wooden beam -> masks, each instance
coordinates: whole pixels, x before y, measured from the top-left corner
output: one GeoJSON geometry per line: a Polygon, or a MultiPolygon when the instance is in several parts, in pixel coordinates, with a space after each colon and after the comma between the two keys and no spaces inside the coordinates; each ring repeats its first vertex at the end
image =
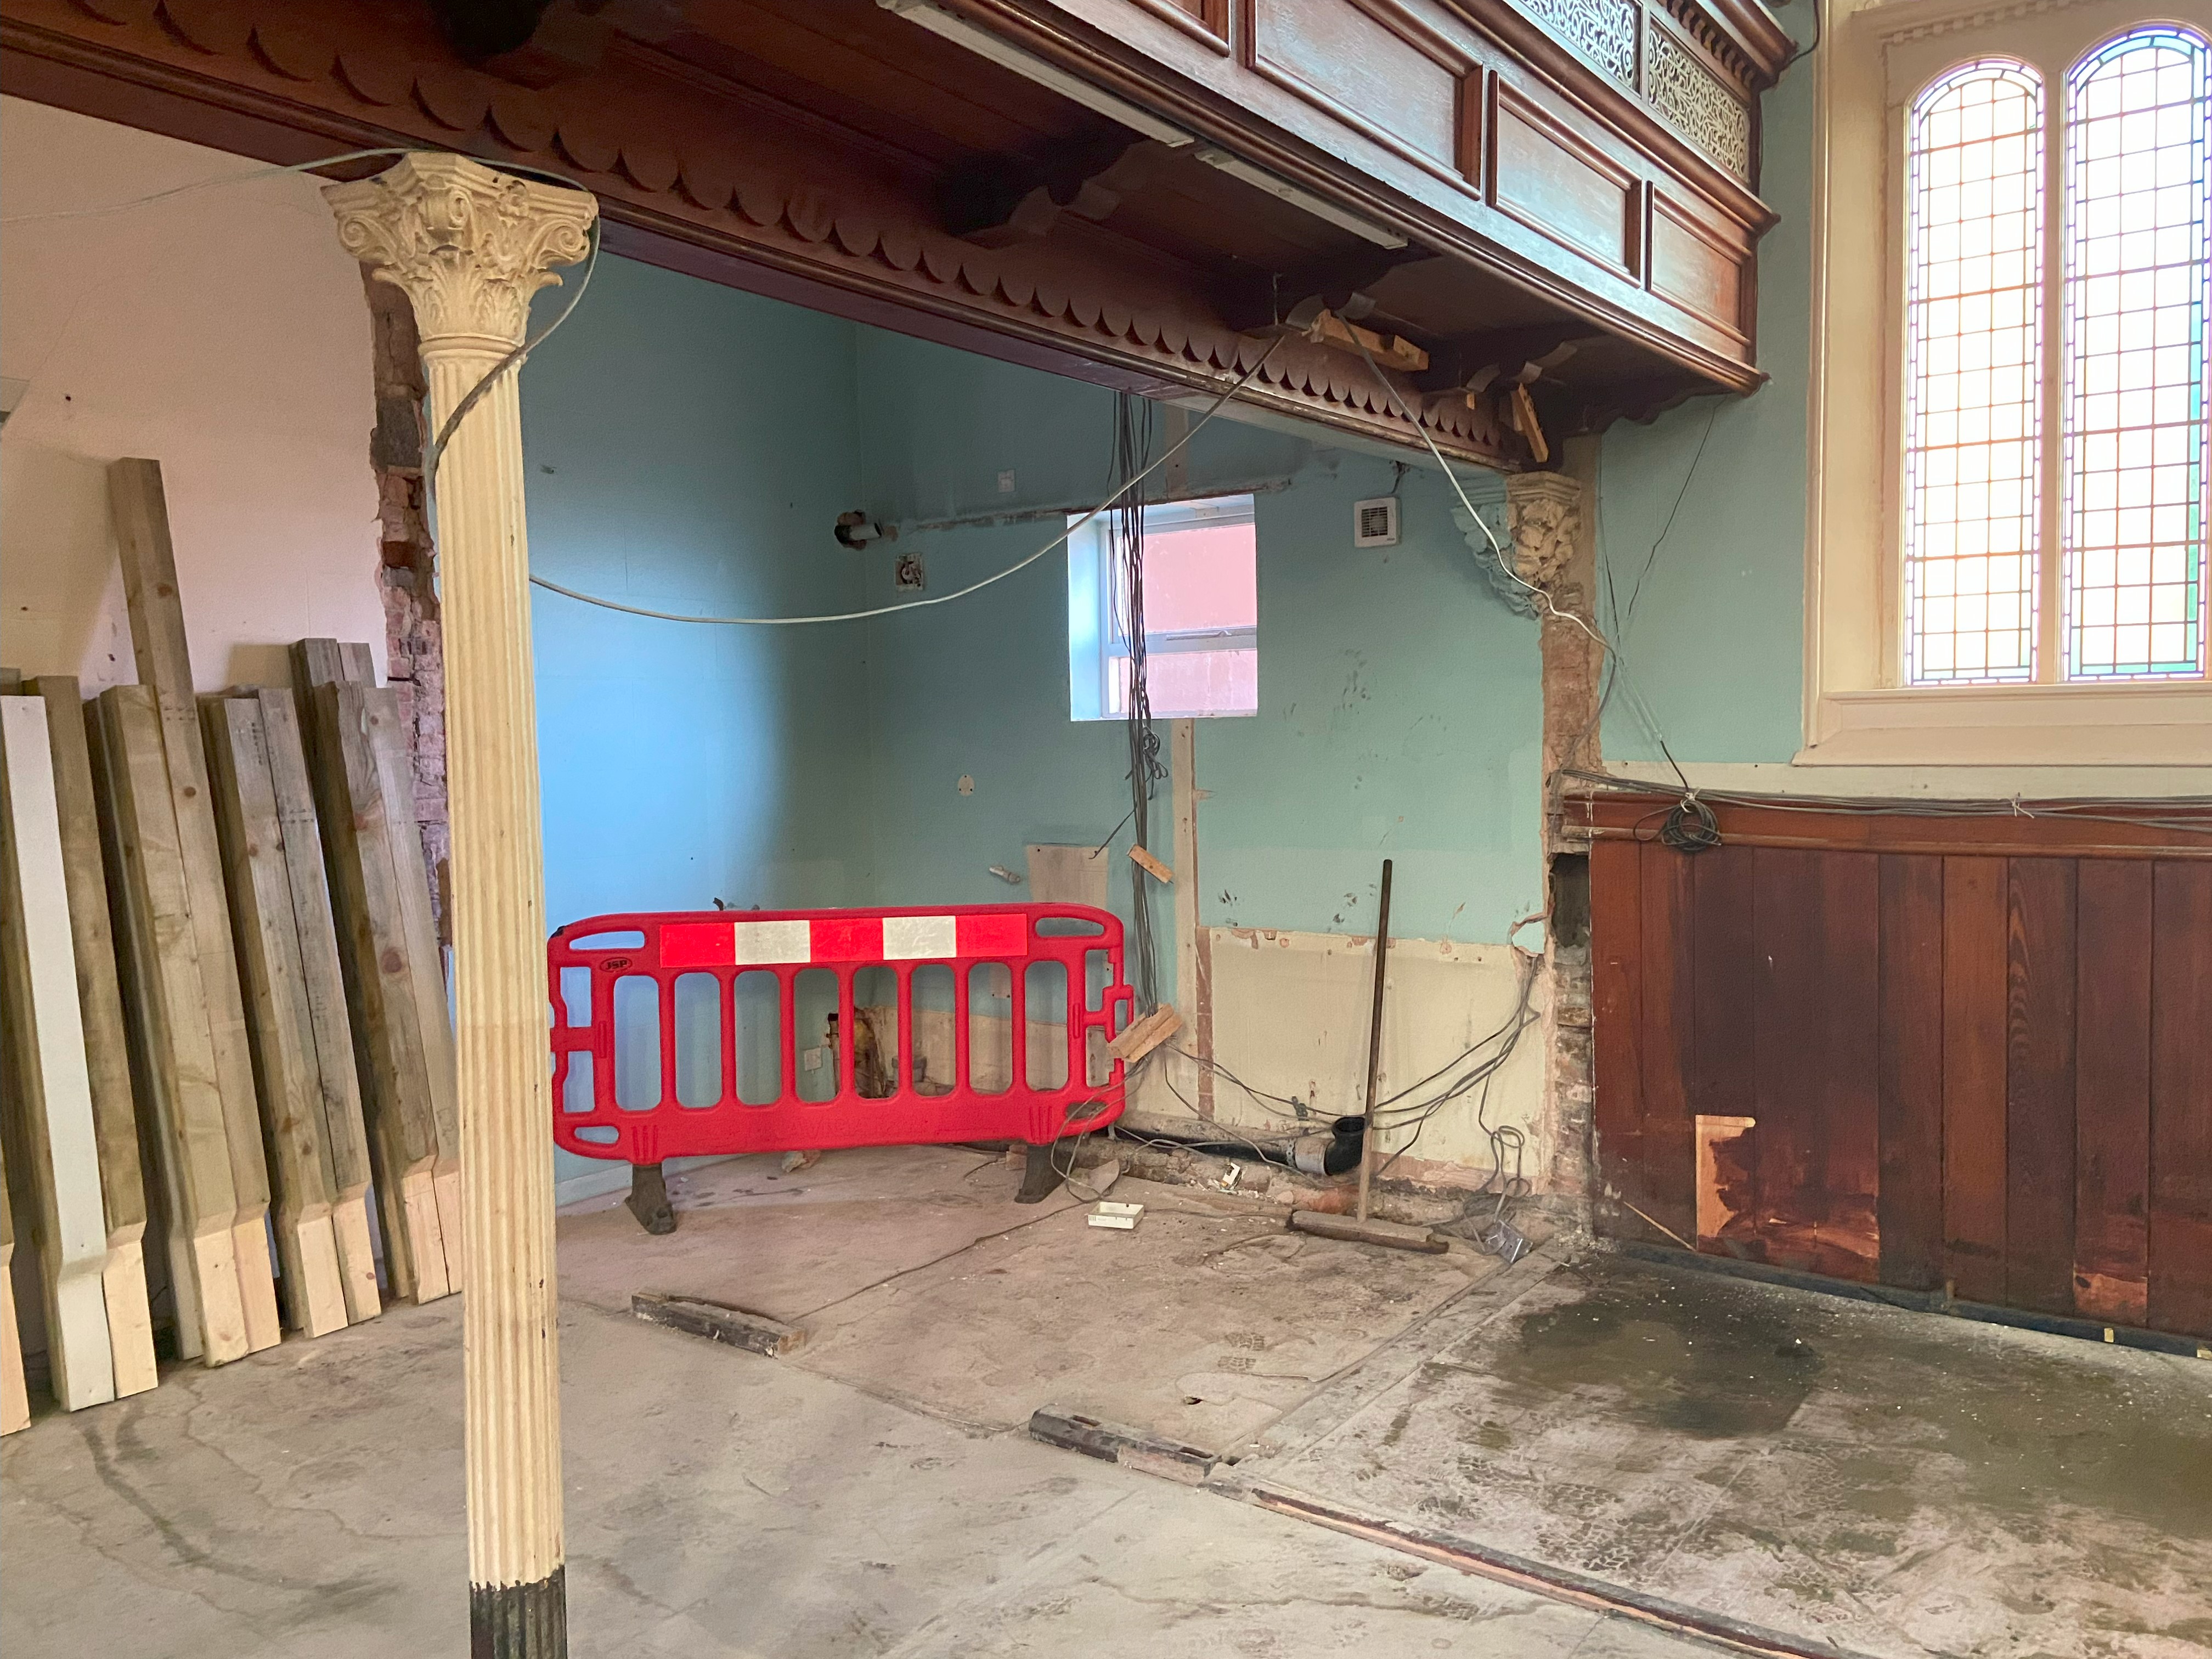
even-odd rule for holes
{"type": "Polygon", "coordinates": [[[15,1247],[12,1207],[9,1200],[4,1168],[0,1170],[0,1435],[15,1432],[28,1425],[30,1418],[19,1328],[14,1298],[12,1261],[15,1247]]]}
{"type": "Polygon", "coordinates": [[[305,999],[313,1041],[325,1145],[331,1164],[333,1226],[349,1319],[355,1323],[377,1316],[381,1307],[366,1200],[373,1176],[323,846],[295,701],[289,689],[263,689],[257,693],[299,945],[305,999]]]}
{"type": "Polygon", "coordinates": [[[198,957],[236,1203],[233,1225],[249,1345],[253,1351],[276,1345],[282,1334],[267,1244],[269,1183],[243,1004],[169,526],[158,461],[129,458],[109,464],[109,495],[138,672],[155,694],[184,873],[187,908],[198,957]]]}
{"type": "Polygon", "coordinates": [[[402,881],[423,882],[422,861],[413,845],[395,846],[380,765],[370,732],[371,699],[383,699],[396,717],[391,694],[345,681],[324,681],[307,693],[308,758],[318,811],[392,1294],[418,1302],[434,1299],[458,1287],[459,1238],[445,1238],[434,1187],[441,1152],[431,1062],[434,1040],[421,1029],[428,998],[418,994],[415,981],[433,969],[410,950],[400,895],[402,881]]]}
{"type": "Polygon", "coordinates": [[[95,774],[111,870],[120,872],[117,917],[126,1014],[145,1080],[149,1136],[161,1179],[181,1352],[210,1364],[226,1364],[251,1352],[234,1224],[237,1210],[228,1133],[162,744],[160,710],[150,687],[120,685],[99,696],[95,774]]]}
{"type": "Polygon", "coordinates": [[[83,700],[74,677],[43,675],[28,683],[29,691],[46,701],[75,959],[109,1249],[106,1296],[118,1398],[151,1389],[158,1381],[143,1254],[148,1212],[128,1043],[120,993],[83,700]]]}
{"type": "Polygon", "coordinates": [[[291,1323],[312,1337],[349,1323],[331,1215],[335,1182],[324,1131],[320,1085],[284,849],[258,700],[211,696],[202,704],[237,953],[243,970],[247,1015],[275,1203],[275,1232],[291,1323]]]}
{"type": "Polygon", "coordinates": [[[44,1292],[52,1390],[58,1401],[71,1412],[115,1399],[115,1376],[105,1298],[107,1243],[82,1026],[76,991],[74,955],[45,702],[36,697],[0,696],[0,984],[4,989],[12,1067],[4,1133],[8,1166],[24,1206],[44,1292]]]}

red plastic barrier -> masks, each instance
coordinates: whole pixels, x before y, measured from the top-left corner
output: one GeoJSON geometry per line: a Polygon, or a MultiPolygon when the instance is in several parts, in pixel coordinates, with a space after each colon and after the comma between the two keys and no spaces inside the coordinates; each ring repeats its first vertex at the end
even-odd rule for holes
{"type": "Polygon", "coordinates": [[[1075,1127],[1102,1127],[1121,1115],[1124,1069],[1103,1048],[1127,1023],[1133,994],[1124,979],[1122,925],[1110,913],[1083,905],[1021,903],[883,910],[726,911],[599,915],[562,927],[549,940],[556,1142],[573,1153],[646,1165],[670,1157],[988,1139],[1048,1143],[1075,1127]],[[678,980],[710,975],[719,1030],[720,1088],[713,1100],[678,1100],[678,980]],[[658,1014],[657,1097],[618,1104],[617,987],[633,979],[653,983],[658,1014]],[[752,1104],[741,1100],[738,979],[756,971],[775,976],[777,1098],[752,1104]],[[981,963],[1005,966],[1010,990],[1009,1085],[998,1092],[978,1089],[971,1060],[970,970],[981,963]],[[951,969],[953,1075],[918,1076],[914,974],[933,963],[951,969]],[[835,1063],[797,1024],[799,975],[824,968],[836,975],[835,1063]],[[855,1017],[854,975],[872,967],[896,976],[895,1052],[888,1055],[872,1018],[862,1037],[855,1017]],[[1061,963],[1066,992],[1047,1010],[1030,1008],[1027,970],[1038,962],[1061,963]],[[1024,1042],[1032,1014],[1066,1047],[1057,1065],[1024,1042]],[[1055,1086],[1031,1086],[1041,1058],[1065,1080],[1055,1086]],[[1089,986],[1091,953],[1104,957],[1103,988],[1089,986]],[[589,1088],[572,1076],[577,1055],[589,1056],[589,1088]],[[1104,1082],[1088,1082],[1094,1054],[1106,1059],[1104,1082]],[[809,1077],[800,1061],[809,1048],[820,1054],[809,1077]],[[828,1099],[803,1099],[803,1092],[829,1090],[828,1099]]]}

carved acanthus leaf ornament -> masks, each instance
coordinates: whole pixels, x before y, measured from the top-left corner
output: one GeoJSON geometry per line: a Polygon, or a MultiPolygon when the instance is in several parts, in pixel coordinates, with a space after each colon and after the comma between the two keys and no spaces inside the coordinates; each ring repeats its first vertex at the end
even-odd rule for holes
{"type": "Polygon", "coordinates": [[[413,305],[424,352],[474,347],[506,351],[521,341],[534,293],[561,280],[551,269],[585,258],[598,204],[586,192],[515,177],[462,156],[420,151],[374,178],[325,187],[343,246],[381,279],[402,289],[413,305]]]}

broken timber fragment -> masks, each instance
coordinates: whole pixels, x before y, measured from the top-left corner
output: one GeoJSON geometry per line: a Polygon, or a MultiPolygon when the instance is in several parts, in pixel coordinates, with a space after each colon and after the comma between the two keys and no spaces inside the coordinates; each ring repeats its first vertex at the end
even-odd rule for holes
{"type": "Polygon", "coordinates": [[[1219,1460],[1215,1454],[1132,1428],[1092,1418],[1060,1407],[1046,1407],[1034,1412],[1027,1430],[1033,1439],[1192,1486],[1202,1482],[1219,1460]]]}
{"type": "Polygon", "coordinates": [[[807,1331],[762,1315],[705,1298],[656,1292],[639,1292],[633,1295],[632,1311],[638,1318],[770,1358],[779,1358],[798,1350],[806,1341],[807,1331]]]}
{"type": "Polygon", "coordinates": [[[282,1336],[267,1241],[269,1186],[251,1053],[171,538],[159,462],[129,458],[110,463],[106,476],[134,651],[140,677],[155,694],[185,884],[186,912],[201,967],[204,1007],[233,1175],[234,1252],[250,1351],[274,1346],[282,1336]]]}
{"type": "Polygon", "coordinates": [[[1172,884],[1174,878],[1174,871],[1140,845],[1133,844],[1129,849],[1129,858],[1156,879],[1164,884],[1172,884]]]}
{"type": "Polygon", "coordinates": [[[23,1204],[44,1295],[52,1388],[57,1401],[71,1412],[115,1398],[115,1376],[105,1299],[107,1248],[89,1084],[78,1001],[45,702],[36,697],[0,696],[0,984],[4,984],[9,1070],[5,1127],[6,1164],[23,1204]]]}
{"type": "Polygon", "coordinates": [[[206,1014],[207,1006],[162,749],[160,713],[150,687],[109,687],[96,701],[97,720],[88,721],[126,1018],[146,1146],[156,1161],[181,1353],[211,1365],[235,1360],[250,1352],[234,1221],[237,1208],[225,1117],[206,1014]]]}
{"type": "Polygon", "coordinates": [[[109,1249],[106,1297],[118,1398],[144,1391],[158,1382],[143,1250],[148,1211],[127,1030],[124,1013],[87,725],[88,711],[74,677],[42,675],[28,683],[27,690],[46,701],[76,969],[109,1249]]]}
{"type": "Polygon", "coordinates": [[[227,867],[235,945],[243,972],[247,1016],[275,1206],[275,1231],[291,1323],[309,1336],[319,1336],[349,1323],[332,1218],[333,1175],[325,1139],[319,1082],[283,845],[258,701],[213,696],[202,704],[220,839],[227,867]]]}
{"type": "Polygon", "coordinates": [[[1108,1052],[1126,1065],[1133,1064],[1176,1034],[1182,1024],[1180,1015],[1171,1005],[1163,1004],[1150,1014],[1129,1025],[1108,1043],[1108,1052]]]}

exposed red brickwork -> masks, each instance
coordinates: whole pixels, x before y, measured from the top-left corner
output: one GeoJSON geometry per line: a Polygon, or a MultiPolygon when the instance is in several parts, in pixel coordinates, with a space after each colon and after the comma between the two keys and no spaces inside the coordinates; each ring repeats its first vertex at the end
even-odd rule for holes
{"type": "Polygon", "coordinates": [[[382,549],[380,586],[386,629],[389,678],[406,719],[415,787],[414,804],[441,936],[448,932],[446,899],[450,842],[447,795],[447,754],[441,629],[434,580],[433,545],[425,514],[421,462],[426,440],[422,412],[425,392],[416,331],[409,301],[393,286],[372,280],[363,272],[372,319],[377,417],[370,447],[378,481],[382,549]]]}

